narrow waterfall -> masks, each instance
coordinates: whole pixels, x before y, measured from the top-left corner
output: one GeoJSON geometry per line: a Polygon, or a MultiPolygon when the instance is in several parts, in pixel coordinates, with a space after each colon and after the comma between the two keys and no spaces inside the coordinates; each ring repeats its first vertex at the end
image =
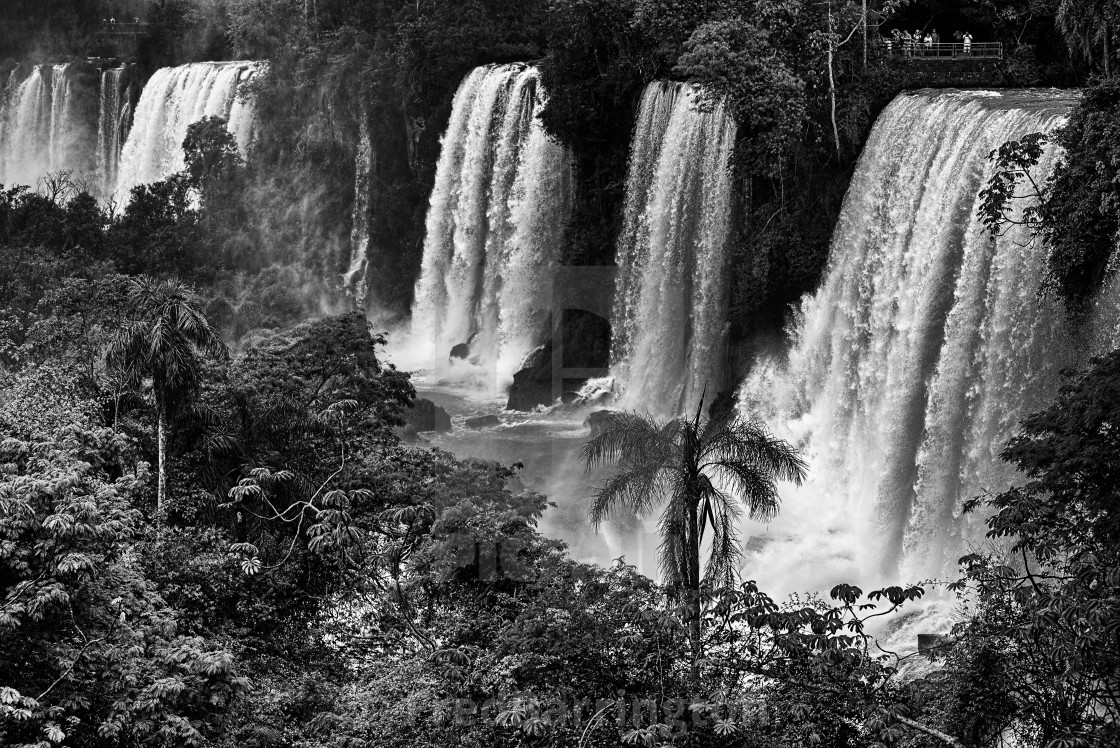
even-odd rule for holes
{"type": "Polygon", "coordinates": [[[120,203],[127,202],[133,186],[160,180],[182,169],[185,165],[182,145],[190,125],[208,116],[219,116],[228,119],[228,128],[244,153],[251,137],[253,122],[252,104],[239,94],[241,86],[261,70],[261,62],[245,61],[241,62],[203,62],[158,70],[145,86],[135,110],[132,127],[123,146],[119,163],[115,196],[120,203]]]}
{"type": "Polygon", "coordinates": [[[344,285],[360,307],[364,305],[368,289],[367,272],[370,235],[369,231],[371,184],[373,177],[373,152],[368,113],[363,109],[359,122],[359,137],[355,163],[355,190],[351,237],[351,259],[350,266],[344,278],[344,285]]]}
{"type": "Polygon", "coordinates": [[[526,354],[542,341],[546,325],[549,270],[555,265],[562,235],[571,209],[573,188],[569,153],[546,134],[536,117],[544,103],[536,69],[522,64],[478,67],[466,77],[455,95],[450,122],[445,132],[427,219],[421,275],[417,283],[411,326],[417,352],[438,369],[444,367],[451,347],[470,342],[471,358],[486,367],[494,367],[499,384],[508,381],[526,354]]]}
{"type": "MultiPolygon", "coordinates": [[[[1057,91],[919,92],[899,95],[878,118],[852,180],[833,239],[828,275],[820,291],[804,299],[791,332],[793,344],[787,359],[761,363],[739,392],[742,413],[767,420],[774,431],[801,447],[810,464],[810,484],[786,493],[781,516],[762,534],[753,528],[751,565],[801,590],[865,578],[870,583],[922,580],[955,572],[957,558],[983,540],[983,517],[960,514],[963,499],[1006,488],[1016,477],[997,457],[1023,417],[1043,406],[1053,392],[1060,369],[1081,360],[1059,302],[1039,295],[1046,250],[1020,228],[992,240],[976,218],[979,194],[993,170],[986,156],[1005,141],[1060,126],[1073,103],[1072,95],[1057,91]]],[[[1045,179],[1056,158],[1051,151],[1033,172],[1038,181],[1045,179]]]]}
{"type": "Polygon", "coordinates": [[[69,171],[77,177],[92,176],[93,164],[91,158],[93,134],[92,117],[87,113],[90,103],[78,79],[81,72],[76,64],[44,64],[26,68],[18,68],[12,72],[5,90],[0,125],[0,183],[36,186],[40,178],[50,172],[69,171]]]}
{"type": "Polygon", "coordinates": [[[100,86],[97,151],[97,166],[100,194],[107,196],[112,195],[115,189],[121,151],[131,123],[132,100],[128,78],[129,66],[123,65],[116,68],[104,69],[101,74],[100,86]]]}
{"type": "Polygon", "coordinates": [[[623,227],[617,244],[618,273],[612,323],[611,374],[622,394],[622,406],[674,415],[695,406],[705,388],[712,396],[721,384],[719,373],[726,317],[725,247],[729,233],[732,190],[728,164],[736,136],[736,125],[720,103],[705,111],[698,106],[699,88],[689,84],[656,82],[649,85],[643,95],[631,150],[623,227]]]}

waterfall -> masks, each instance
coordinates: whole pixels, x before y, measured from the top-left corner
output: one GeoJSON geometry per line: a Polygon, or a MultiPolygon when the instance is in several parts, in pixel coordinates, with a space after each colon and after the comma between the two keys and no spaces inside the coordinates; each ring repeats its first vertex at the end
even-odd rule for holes
{"type": "Polygon", "coordinates": [[[134,113],[133,124],[121,152],[118,170],[115,196],[120,203],[126,203],[134,186],[157,181],[183,169],[185,165],[182,145],[190,125],[208,116],[219,116],[228,119],[227,127],[244,153],[247,149],[253,128],[253,105],[239,94],[239,86],[261,70],[261,62],[204,62],[157,70],[143,90],[134,113]]]}
{"type": "Polygon", "coordinates": [[[450,122],[443,138],[427,220],[421,274],[417,283],[412,318],[413,341],[426,360],[442,368],[453,345],[470,342],[472,359],[496,371],[499,384],[507,382],[526,354],[543,340],[546,324],[549,271],[555,265],[561,238],[571,209],[573,188],[569,153],[545,133],[537,116],[544,103],[536,69],[523,64],[478,67],[465,78],[454,98],[450,122]]]}
{"type": "Polygon", "coordinates": [[[100,99],[98,123],[97,158],[97,167],[100,195],[111,196],[115,189],[121,151],[131,120],[131,97],[127,80],[128,66],[122,66],[101,71],[100,86],[100,99]]]}
{"type": "Polygon", "coordinates": [[[369,232],[371,185],[373,177],[373,152],[369,122],[368,111],[363,108],[359,122],[359,134],[358,147],[355,160],[355,192],[351,236],[351,260],[349,269],[344,277],[344,286],[352,294],[359,306],[364,306],[368,289],[367,275],[369,245],[370,237],[369,232]]]}
{"type": "MultiPolygon", "coordinates": [[[[786,359],[760,363],[739,392],[742,413],[766,419],[775,431],[801,448],[810,465],[810,484],[785,493],[781,517],[747,543],[755,552],[750,564],[790,583],[818,588],[843,580],[910,581],[953,573],[957,558],[983,539],[983,517],[960,514],[962,500],[1008,487],[1016,476],[997,456],[1023,417],[1045,405],[1054,391],[1060,369],[1082,359],[1059,302],[1040,294],[1046,250],[1021,227],[992,240],[977,219],[978,195],[993,171],[986,156],[1006,141],[1061,125],[1074,99],[1058,91],[978,92],[920,92],[900,94],[877,120],[852,179],[834,235],[826,280],[818,292],[804,299],[791,331],[792,347],[786,359]]],[[[1052,148],[1032,174],[1040,183],[1048,176],[1056,157],[1052,148]]]]}
{"type": "Polygon", "coordinates": [[[721,103],[701,108],[697,86],[657,81],[649,85],[643,95],[631,150],[623,227],[618,240],[616,256],[619,268],[612,319],[611,373],[623,395],[622,406],[674,415],[694,407],[705,388],[713,395],[721,384],[719,373],[725,327],[727,298],[725,245],[729,234],[732,191],[728,161],[736,139],[736,125],[721,103]]]}
{"type": "Polygon", "coordinates": [[[81,72],[76,64],[43,64],[14,70],[9,77],[0,114],[0,183],[11,185],[22,184],[34,187],[42,176],[55,171],[69,171],[80,177],[93,168],[88,155],[93,135],[82,90],[76,78],[81,72]],[[21,79],[20,74],[25,71],[27,75],[21,79]]]}

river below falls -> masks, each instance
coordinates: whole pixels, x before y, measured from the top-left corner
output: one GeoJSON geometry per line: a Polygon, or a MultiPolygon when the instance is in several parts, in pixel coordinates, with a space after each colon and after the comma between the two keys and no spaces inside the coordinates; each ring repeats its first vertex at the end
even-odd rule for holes
{"type": "Polygon", "coordinates": [[[492,460],[506,466],[522,464],[512,488],[536,491],[546,496],[553,504],[543,518],[540,527],[543,535],[566,542],[573,557],[581,561],[606,565],[622,555],[643,573],[653,576],[657,572],[656,554],[658,542],[655,523],[623,515],[605,523],[597,531],[588,520],[588,510],[595,488],[609,473],[603,467],[588,472],[581,461],[580,450],[591,435],[586,417],[596,408],[559,406],[547,411],[526,413],[503,410],[505,397],[497,398],[455,385],[429,384],[420,379],[417,383],[418,396],[431,400],[451,415],[453,430],[448,433],[425,432],[421,435],[427,446],[436,447],[460,457],[492,460]],[[474,430],[466,426],[466,419],[496,414],[502,424],[474,430]]]}

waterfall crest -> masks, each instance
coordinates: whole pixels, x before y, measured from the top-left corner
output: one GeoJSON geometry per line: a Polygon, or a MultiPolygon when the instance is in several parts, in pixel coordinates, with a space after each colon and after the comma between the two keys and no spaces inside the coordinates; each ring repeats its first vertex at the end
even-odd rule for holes
{"type": "Polygon", "coordinates": [[[3,94],[3,102],[0,108],[0,184],[36,186],[40,178],[50,172],[68,170],[78,176],[92,175],[94,165],[90,157],[94,134],[92,120],[88,113],[85,93],[77,78],[82,72],[78,64],[45,64],[13,70],[3,94]]]}
{"type": "Polygon", "coordinates": [[[725,248],[729,233],[732,189],[728,163],[736,137],[736,125],[719,102],[706,112],[698,106],[699,88],[689,84],[654,81],[644,92],[632,142],[623,227],[615,253],[619,269],[612,318],[611,374],[622,393],[622,406],[674,415],[695,406],[706,387],[710,396],[720,387],[719,367],[724,339],[727,301],[725,248]]]}
{"type": "Polygon", "coordinates": [[[550,269],[554,266],[573,200],[570,153],[546,134],[537,116],[544,102],[536,68],[513,64],[478,67],[467,76],[455,94],[450,122],[444,136],[427,218],[421,274],[417,282],[412,317],[413,344],[417,353],[441,369],[452,346],[471,341],[471,359],[496,371],[499,382],[508,381],[526,354],[542,341],[548,308],[542,309],[550,269]]]}
{"type": "Polygon", "coordinates": [[[253,104],[238,93],[241,86],[261,70],[262,63],[251,61],[236,62],[202,62],[158,70],[144,87],[135,110],[132,126],[121,152],[115,195],[119,202],[126,203],[134,186],[161,180],[185,167],[182,145],[190,125],[207,116],[219,116],[228,120],[227,126],[243,152],[247,149],[253,128],[253,104]]]}
{"type": "MultiPolygon", "coordinates": [[[[1039,295],[1046,250],[1019,227],[993,241],[976,218],[980,192],[993,171],[986,156],[1006,141],[1060,126],[1073,103],[1073,96],[1058,91],[979,92],[918,92],[899,95],[878,119],[855,171],[833,239],[829,269],[823,288],[804,299],[791,333],[793,344],[786,361],[761,364],[739,392],[743,414],[766,419],[780,435],[798,444],[810,462],[810,484],[787,494],[782,517],[754,540],[758,562],[782,568],[789,579],[809,582],[806,558],[836,576],[812,581],[817,587],[857,575],[898,574],[910,581],[953,572],[958,557],[984,536],[982,518],[960,514],[962,500],[1008,486],[1015,476],[997,457],[1021,418],[1045,405],[1061,369],[1081,359],[1059,302],[1039,295]]],[[[1049,151],[1033,173],[1040,182],[1048,176],[1056,157],[1049,151]]]]}

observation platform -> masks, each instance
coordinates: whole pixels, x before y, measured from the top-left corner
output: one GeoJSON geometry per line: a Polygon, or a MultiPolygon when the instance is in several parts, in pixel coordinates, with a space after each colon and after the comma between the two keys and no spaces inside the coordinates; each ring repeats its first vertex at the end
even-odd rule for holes
{"type": "Polygon", "coordinates": [[[981,60],[1002,60],[1004,54],[1002,42],[972,43],[967,49],[963,43],[939,43],[927,45],[923,43],[911,43],[909,47],[893,41],[888,51],[885,42],[880,46],[880,54],[884,57],[895,59],[948,62],[959,62],[981,60]]]}
{"type": "Polygon", "coordinates": [[[149,25],[143,22],[123,23],[119,22],[115,23],[104,22],[97,25],[96,30],[92,36],[93,47],[90,52],[99,56],[127,58],[135,54],[140,43],[149,33],[149,25]]]}

